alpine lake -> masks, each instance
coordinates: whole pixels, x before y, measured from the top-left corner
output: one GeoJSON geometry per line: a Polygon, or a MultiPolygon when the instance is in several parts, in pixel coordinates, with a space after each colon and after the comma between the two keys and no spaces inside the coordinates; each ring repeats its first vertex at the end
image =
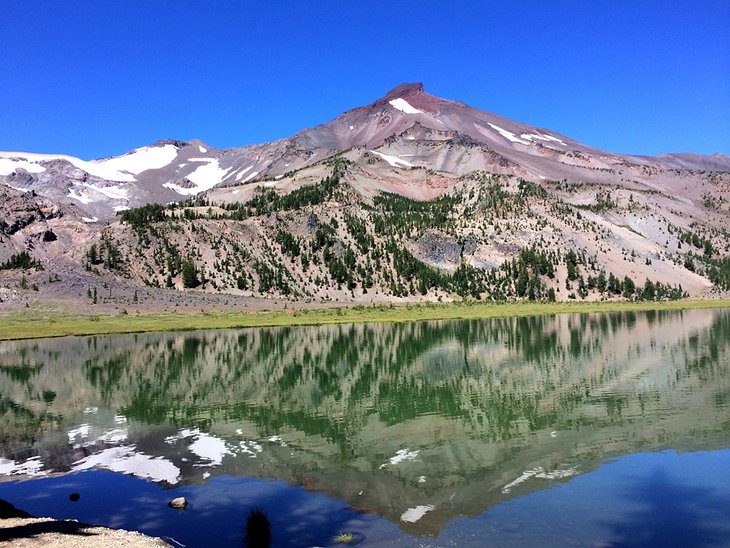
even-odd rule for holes
{"type": "Polygon", "coordinates": [[[597,313],[475,320],[244,329],[61,338],[0,342],[0,498],[30,513],[140,531],[179,546],[243,546],[248,516],[257,507],[270,520],[271,546],[730,546],[730,309],[597,313]],[[176,496],[188,499],[184,512],[167,506],[176,496]]]}

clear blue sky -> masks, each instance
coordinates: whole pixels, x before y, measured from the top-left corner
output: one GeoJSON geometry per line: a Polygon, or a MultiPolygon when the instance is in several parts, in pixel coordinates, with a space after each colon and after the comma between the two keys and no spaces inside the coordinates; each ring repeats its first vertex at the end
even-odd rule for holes
{"type": "Polygon", "coordinates": [[[422,81],[430,93],[552,130],[609,151],[645,154],[681,151],[730,154],[730,3],[726,1],[498,2],[420,1],[217,1],[106,0],[0,0],[0,150],[68,153],[87,159],[118,154],[163,138],[198,139],[220,148],[275,140],[333,118],[346,109],[372,102],[400,83],[422,81]]]}

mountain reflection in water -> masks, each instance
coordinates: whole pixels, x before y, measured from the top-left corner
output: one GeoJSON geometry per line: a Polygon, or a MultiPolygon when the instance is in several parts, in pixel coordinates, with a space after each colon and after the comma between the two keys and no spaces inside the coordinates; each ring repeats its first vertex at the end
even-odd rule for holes
{"type": "Polygon", "coordinates": [[[494,505],[595,469],[608,457],[665,449],[690,450],[730,448],[730,310],[715,310],[568,315],[480,320],[234,330],[54,339],[0,343],[0,474],[13,478],[104,467],[170,485],[203,484],[218,475],[270,478],[342,499],[355,509],[381,515],[413,535],[437,535],[453,517],[477,515],[494,505]]]}

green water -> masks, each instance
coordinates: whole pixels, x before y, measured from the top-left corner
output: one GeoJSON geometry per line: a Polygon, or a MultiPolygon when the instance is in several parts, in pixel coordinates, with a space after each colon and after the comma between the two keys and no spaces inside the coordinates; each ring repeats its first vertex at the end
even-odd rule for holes
{"type": "Polygon", "coordinates": [[[455,518],[474,517],[497,505],[591,473],[612,457],[672,449],[682,452],[730,448],[730,310],[715,310],[570,315],[485,320],[234,330],[55,339],[0,343],[0,471],[6,481],[99,467],[172,486],[203,485],[220,475],[278,480],[344,501],[356,510],[383,517],[411,536],[436,537],[455,518]]]}

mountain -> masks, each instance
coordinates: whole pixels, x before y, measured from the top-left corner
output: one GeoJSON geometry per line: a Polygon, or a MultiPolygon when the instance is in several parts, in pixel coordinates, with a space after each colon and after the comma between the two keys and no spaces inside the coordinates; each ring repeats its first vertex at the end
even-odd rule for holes
{"type": "Polygon", "coordinates": [[[702,296],[729,289],[730,239],[726,226],[730,202],[730,158],[723,155],[665,154],[654,157],[616,154],[599,150],[547,129],[538,128],[428,94],[421,84],[403,84],[369,105],[349,110],[331,121],[275,142],[218,150],[198,141],[160,141],[117,157],[88,161],[61,155],[0,153],[0,182],[19,191],[3,194],[21,210],[42,198],[64,208],[63,222],[43,218],[13,231],[5,229],[0,244],[0,261],[26,250],[40,261],[63,265],[69,273],[79,270],[130,284],[291,299],[358,301],[402,299],[450,299],[459,297],[556,299],[659,298],[688,294],[702,296]],[[63,238],[63,247],[42,240],[53,224],[62,233],[73,225],[76,236],[63,238]]]}
{"type": "Polygon", "coordinates": [[[582,144],[565,136],[475,109],[463,103],[438,98],[428,94],[420,84],[402,84],[370,105],[353,109],[327,123],[275,142],[224,150],[215,149],[198,141],[165,140],[133,150],[122,156],[86,161],[70,156],[0,151],[0,182],[19,190],[32,190],[43,196],[76,205],[91,217],[110,218],[115,212],[149,203],[165,203],[203,192],[219,185],[228,186],[260,179],[274,178],[316,163],[339,152],[355,149],[363,150],[379,149],[373,153],[393,167],[418,166],[457,175],[479,170],[516,175],[531,179],[607,181],[599,172],[620,172],[637,176],[649,170],[705,170],[730,172],[730,157],[722,155],[666,154],[655,157],[612,154],[582,144]]]}

